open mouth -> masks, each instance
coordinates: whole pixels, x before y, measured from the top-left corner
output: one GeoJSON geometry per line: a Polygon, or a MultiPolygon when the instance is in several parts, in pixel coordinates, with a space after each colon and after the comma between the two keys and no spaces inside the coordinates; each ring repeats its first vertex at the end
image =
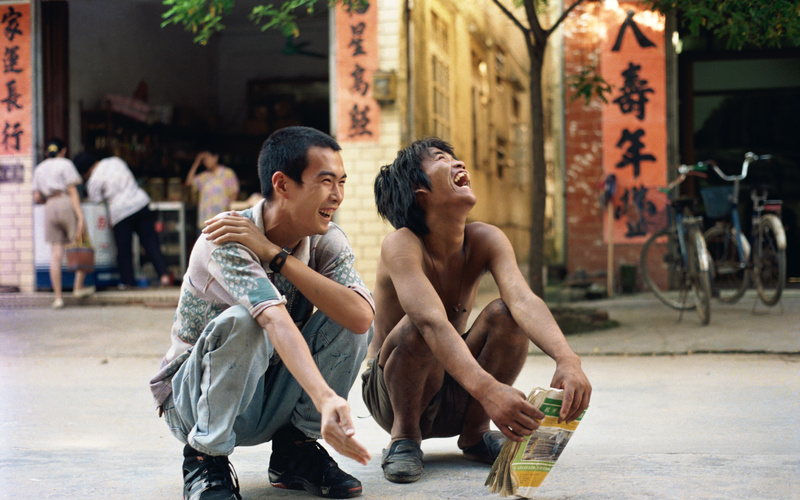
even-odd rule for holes
{"type": "Polygon", "coordinates": [[[470,179],[469,175],[467,171],[459,171],[453,179],[454,184],[459,187],[470,186],[470,179]]]}
{"type": "Polygon", "coordinates": [[[320,216],[329,221],[332,219],[333,213],[336,211],[332,209],[322,209],[317,212],[321,215],[320,216]]]}

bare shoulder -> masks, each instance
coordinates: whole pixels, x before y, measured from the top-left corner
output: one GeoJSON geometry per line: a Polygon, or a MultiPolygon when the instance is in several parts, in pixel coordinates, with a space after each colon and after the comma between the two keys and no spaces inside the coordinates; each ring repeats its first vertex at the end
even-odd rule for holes
{"type": "Polygon", "coordinates": [[[394,231],[386,236],[383,241],[381,247],[381,255],[396,255],[412,247],[419,247],[419,239],[409,228],[402,228],[394,231]]]}
{"type": "Polygon", "coordinates": [[[474,247],[479,246],[485,248],[495,248],[499,245],[509,245],[509,239],[502,230],[496,226],[482,222],[473,222],[466,225],[465,230],[465,234],[468,244],[474,247]]]}

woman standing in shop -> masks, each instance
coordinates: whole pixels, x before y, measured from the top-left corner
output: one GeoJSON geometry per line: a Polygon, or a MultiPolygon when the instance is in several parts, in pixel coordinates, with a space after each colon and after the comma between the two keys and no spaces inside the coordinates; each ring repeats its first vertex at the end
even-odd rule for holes
{"type": "MultiPolygon", "coordinates": [[[[45,204],[45,241],[51,244],[51,256],[49,272],[54,294],[53,309],[63,308],[61,263],[65,247],[86,230],[84,216],[80,203],[80,199],[76,186],[83,182],[75,166],[66,156],[67,148],[61,139],[52,139],[47,143],[46,150],[47,158],[34,169],[33,178],[33,191],[35,204],[45,204]]],[[[75,274],[73,293],[76,297],[85,297],[95,292],[95,286],[84,287],[85,271],[77,270],[75,274]]]]}
{"type": "Polygon", "coordinates": [[[208,150],[198,154],[187,176],[184,186],[196,189],[198,193],[198,231],[202,231],[205,226],[205,221],[224,211],[230,210],[231,203],[237,199],[240,187],[238,179],[234,171],[230,168],[219,163],[219,155],[216,151],[208,150]],[[205,169],[202,173],[196,174],[201,163],[205,169]]]}
{"type": "Polygon", "coordinates": [[[74,159],[77,169],[86,181],[87,196],[90,202],[106,204],[117,248],[117,262],[122,289],[134,286],[133,255],[133,233],[136,232],[159,278],[161,286],[169,286],[172,282],[172,278],[168,273],[166,262],[161,251],[159,239],[154,224],[154,218],[149,208],[150,199],[146,192],[139,187],[133,174],[127,164],[120,157],[110,156],[98,161],[93,154],[84,152],[76,155],[74,159]]]}

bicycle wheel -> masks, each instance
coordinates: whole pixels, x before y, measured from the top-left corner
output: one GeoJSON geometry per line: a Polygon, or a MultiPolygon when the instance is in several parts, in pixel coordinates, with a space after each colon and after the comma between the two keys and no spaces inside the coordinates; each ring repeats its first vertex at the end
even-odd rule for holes
{"type": "Polygon", "coordinates": [[[754,279],[758,293],[764,304],[771,306],[776,304],[780,299],[785,282],[786,272],[786,240],[784,228],[779,218],[773,214],[767,214],[760,218],[758,246],[754,260],[754,279]]]}
{"type": "Polygon", "coordinates": [[[705,242],[701,233],[697,227],[693,227],[689,229],[687,241],[688,263],[688,277],[693,295],[694,302],[702,325],[707,325],[710,320],[710,301],[711,291],[708,253],[705,242]]]}
{"type": "Polygon", "coordinates": [[[749,255],[749,242],[730,225],[715,225],[707,230],[704,234],[704,239],[712,261],[711,268],[712,294],[724,302],[733,303],[741,298],[749,285],[749,276],[746,268],[749,255]],[[736,234],[738,234],[745,252],[745,260],[740,259],[736,243],[736,234]]]}
{"type": "Polygon", "coordinates": [[[640,257],[640,270],[645,283],[659,300],[670,307],[679,310],[694,309],[695,303],[685,301],[685,290],[676,289],[675,284],[683,286],[686,281],[684,268],[676,233],[674,228],[664,228],[650,236],[643,245],[640,257]]]}

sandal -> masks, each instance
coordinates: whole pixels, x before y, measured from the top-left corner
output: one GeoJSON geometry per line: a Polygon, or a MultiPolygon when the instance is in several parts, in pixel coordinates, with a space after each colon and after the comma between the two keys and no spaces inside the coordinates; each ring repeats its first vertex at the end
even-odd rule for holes
{"type": "Polygon", "coordinates": [[[501,432],[492,430],[483,434],[481,441],[474,445],[466,448],[462,450],[465,456],[470,459],[490,464],[494,463],[507,439],[501,432]]]}
{"type": "Polygon", "coordinates": [[[401,439],[391,443],[389,448],[382,451],[382,466],[385,478],[392,482],[399,483],[409,483],[417,481],[421,476],[423,472],[423,453],[419,444],[415,440],[407,439],[401,439]]]}

